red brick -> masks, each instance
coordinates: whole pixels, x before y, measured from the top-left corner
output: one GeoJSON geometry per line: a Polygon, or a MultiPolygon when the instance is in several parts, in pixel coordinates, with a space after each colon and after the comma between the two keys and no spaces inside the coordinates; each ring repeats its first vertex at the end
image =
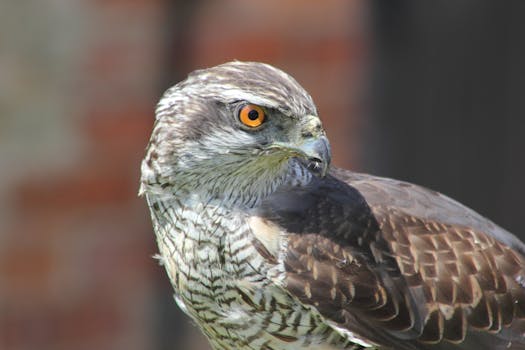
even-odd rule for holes
{"type": "Polygon", "coordinates": [[[121,332],[125,323],[122,312],[114,303],[116,296],[100,295],[94,293],[87,298],[79,301],[75,304],[61,310],[60,317],[56,317],[56,331],[59,342],[72,345],[79,342],[88,342],[94,338],[110,338],[116,333],[121,332]]]}
{"type": "Polygon", "coordinates": [[[97,346],[110,344],[117,335],[125,330],[126,322],[122,309],[114,304],[112,299],[105,295],[94,294],[87,299],[80,300],[73,304],[52,305],[50,304],[14,305],[5,309],[0,317],[0,324],[2,331],[0,335],[0,344],[4,344],[6,350],[38,349],[79,348],[78,344],[97,346]]]}
{"type": "Polygon", "coordinates": [[[97,157],[110,159],[114,161],[142,158],[152,129],[154,120],[154,110],[156,102],[152,100],[138,105],[131,104],[115,109],[104,109],[100,108],[89,111],[83,121],[82,125],[82,129],[91,142],[91,150],[97,157]]]}
{"type": "Polygon", "coordinates": [[[14,205],[25,210],[46,213],[55,212],[61,215],[73,211],[91,207],[105,203],[117,203],[135,198],[138,190],[138,169],[136,177],[122,175],[131,173],[128,168],[112,164],[110,160],[102,162],[88,164],[89,168],[82,168],[67,176],[50,179],[43,179],[36,183],[28,181],[19,185],[15,193],[15,200],[14,205]]]}
{"type": "Polygon", "coordinates": [[[32,244],[28,235],[26,243],[10,244],[9,249],[5,249],[0,256],[0,274],[2,277],[2,288],[4,293],[8,293],[12,297],[16,296],[22,298],[35,296],[41,293],[45,293],[50,282],[50,277],[55,267],[55,259],[49,246],[45,244],[32,244]]]}
{"type": "Polygon", "coordinates": [[[246,61],[252,61],[275,62],[283,58],[286,51],[286,42],[278,38],[274,37],[251,35],[241,36],[235,40],[211,40],[211,38],[202,39],[195,43],[195,59],[192,63],[197,67],[211,66],[235,59],[246,61]]]}

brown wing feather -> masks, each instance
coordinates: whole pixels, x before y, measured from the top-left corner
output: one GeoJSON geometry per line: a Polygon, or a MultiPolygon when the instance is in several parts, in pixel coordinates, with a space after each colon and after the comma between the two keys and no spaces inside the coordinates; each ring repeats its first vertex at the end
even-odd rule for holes
{"type": "Polygon", "coordinates": [[[259,214],[276,223],[287,233],[288,249],[285,261],[287,289],[305,303],[313,305],[327,318],[370,341],[399,349],[525,349],[525,263],[523,243],[505,231],[464,206],[441,195],[417,186],[391,180],[335,170],[332,177],[317,181],[309,188],[298,191],[290,189],[264,203],[259,214]]]}
{"type": "Polygon", "coordinates": [[[372,208],[380,222],[380,228],[384,238],[388,241],[391,252],[395,255],[398,265],[410,291],[415,290],[423,290],[425,306],[424,328],[420,340],[427,343],[438,343],[444,340],[456,343],[465,341],[468,329],[474,331],[501,332],[503,328],[511,326],[513,320],[522,318],[522,306],[520,300],[524,295],[524,289],[518,280],[524,275],[525,260],[522,255],[488,235],[468,228],[455,226],[429,221],[418,223],[407,215],[383,206],[377,206],[372,208]]]}
{"type": "Polygon", "coordinates": [[[466,207],[438,193],[413,185],[397,181],[347,173],[345,180],[360,191],[367,200],[379,224],[383,237],[387,242],[411,290],[423,288],[427,313],[422,334],[418,341],[438,344],[444,341],[458,344],[473,343],[477,349],[484,347],[474,341],[475,337],[486,339],[485,347],[492,349],[500,348],[525,349],[525,285],[523,281],[525,274],[525,263],[523,242],[466,207]],[[491,340],[488,334],[494,335],[491,340]]]}

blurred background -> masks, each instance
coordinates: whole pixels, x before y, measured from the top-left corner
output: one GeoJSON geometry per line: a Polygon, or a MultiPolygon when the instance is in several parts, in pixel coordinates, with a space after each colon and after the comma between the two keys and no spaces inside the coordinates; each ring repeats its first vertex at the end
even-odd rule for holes
{"type": "Polygon", "coordinates": [[[323,0],[256,1],[69,0],[4,0],[0,5],[0,350],[122,349],[208,349],[207,344],[173,302],[171,288],[162,268],[151,258],[157,251],[145,203],[137,197],[140,161],[152,127],[154,107],[161,93],[194,69],[218,64],[232,59],[266,61],[290,73],[314,96],[333,146],[335,165],[418,183],[450,195],[524,238],[525,186],[525,1],[472,0],[438,1],[323,0]]]}

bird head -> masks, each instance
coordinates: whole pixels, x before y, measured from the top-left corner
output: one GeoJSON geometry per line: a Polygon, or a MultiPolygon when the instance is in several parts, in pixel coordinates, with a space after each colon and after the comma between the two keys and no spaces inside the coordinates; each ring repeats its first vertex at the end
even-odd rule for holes
{"type": "Polygon", "coordinates": [[[311,96],[289,75],[269,65],[261,63],[234,61],[211,68],[195,71],[185,80],[167,90],[157,106],[155,125],[142,167],[142,188],[157,184],[164,187],[184,183],[200,188],[212,186],[218,191],[227,187],[246,189],[252,184],[268,185],[283,178],[293,170],[304,176],[324,176],[330,164],[330,147],[311,96]]]}

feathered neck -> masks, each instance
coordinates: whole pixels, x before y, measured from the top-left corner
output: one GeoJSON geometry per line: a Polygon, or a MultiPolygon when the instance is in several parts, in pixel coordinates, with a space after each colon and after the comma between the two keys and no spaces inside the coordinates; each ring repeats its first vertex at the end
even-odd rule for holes
{"type": "Polygon", "coordinates": [[[193,198],[206,203],[214,202],[232,208],[236,207],[253,208],[265,198],[277,190],[281,186],[299,186],[304,185],[311,181],[313,175],[301,162],[294,158],[282,160],[269,158],[263,160],[250,158],[216,165],[205,168],[192,168],[178,169],[170,174],[168,178],[156,177],[157,183],[142,183],[140,193],[147,193],[150,198],[155,197],[161,200],[181,200],[193,198]]]}

